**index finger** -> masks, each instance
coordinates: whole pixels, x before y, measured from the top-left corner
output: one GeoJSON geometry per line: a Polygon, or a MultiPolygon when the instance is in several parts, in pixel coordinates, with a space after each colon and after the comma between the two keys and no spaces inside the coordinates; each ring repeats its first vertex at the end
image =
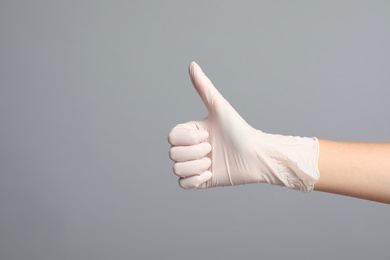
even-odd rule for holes
{"type": "Polygon", "coordinates": [[[198,144],[205,141],[208,138],[209,134],[208,132],[204,130],[185,128],[179,126],[173,128],[168,135],[168,142],[172,145],[181,146],[185,146],[198,144]]]}

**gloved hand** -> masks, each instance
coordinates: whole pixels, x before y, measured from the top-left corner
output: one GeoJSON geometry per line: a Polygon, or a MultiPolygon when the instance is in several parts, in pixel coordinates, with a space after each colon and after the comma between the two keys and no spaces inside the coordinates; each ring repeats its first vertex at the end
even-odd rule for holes
{"type": "Polygon", "coordinates": [[[306,192],[313,190],[314,185],[319,178],[318,162],[319,148],[319,141],[315,138],[297,137],[267,134],[255,129],[249,125],[221,95],[194,61],[189,65],[189,72],[192,82],[208,111],[208,117],[202,120],[177,125],[171,130],[168,136],[168,141],[172,145],[169,152],[171,158],[174,162],[174,172],[179,178],[179,184],[183,189],[206,188],[221,186],[229,186],[253,183],[267,183],[279,185],[306,192]]]}

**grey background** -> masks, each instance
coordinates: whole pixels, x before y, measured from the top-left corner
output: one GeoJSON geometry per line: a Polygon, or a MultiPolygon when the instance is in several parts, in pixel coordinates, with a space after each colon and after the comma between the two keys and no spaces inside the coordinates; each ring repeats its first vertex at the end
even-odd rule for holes
{"type": "Polygon", "coordinates": [[[206,111],[188,79],[187,66],[191,60],[197,61],[222,93],[250,124],[266,132],[307,136],[346,141],[390,141],[389,101],[390,73],[390,1],[65,1],[10,1],[0,0],[0,259],[310,259],[390,259],[389,244],[389,205],[318,192],[305,194],[267,185],[253,185],[197,191],[184,191],[178,187],[168,155],[167,133],[175,124],[205,117],[206,111]]]}

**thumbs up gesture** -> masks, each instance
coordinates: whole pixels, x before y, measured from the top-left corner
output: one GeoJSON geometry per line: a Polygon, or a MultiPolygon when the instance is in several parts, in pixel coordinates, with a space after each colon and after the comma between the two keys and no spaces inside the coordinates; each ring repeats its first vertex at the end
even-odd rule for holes
{"type": "Polygon", "coordinates": [[[317,138],[311,138],[292,136],[287,136],[267,134],[250,126],[218,91],[196,63],[192,62],[188,68],[192,83],[209,112],[206,119],[179,124],[172,129],[168,136],[168,142],[172,145],[169,152],[170,157],[174,162],[173,172],[179,177],[179,184],[183,189],[206,188],[221,186],[230,186],[253,183],[268,183],[287,187],[305,192],[313,190],[314,185],[319,178],[318,163],[319,146],[317,138]]]}

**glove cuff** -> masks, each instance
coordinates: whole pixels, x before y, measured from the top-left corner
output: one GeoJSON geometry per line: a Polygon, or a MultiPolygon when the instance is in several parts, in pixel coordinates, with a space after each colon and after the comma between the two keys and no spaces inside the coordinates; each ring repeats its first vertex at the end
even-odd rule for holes
{"type": "Polygon", "coordinates": [[[303,192],[309,192],[313,190],[315,183],[319,180],[320,175],[318,167],[319,149],[319,142],[317,138],[299,137],[286,137],[290,142],[284,146],[283,151],[285,155],[284,158],[285,160],[284,165],[279,165],[278,174],[282,183],[289,188],[303,192]]]}
{"type": "Polygon", "coordinates": [[[261,137],[257,145],[257,157],[259,160],[260,164],[266,166],[266,168],[259,167],[259,182],[265,182],[276,185],[285,186],[289,188],[303,192],[309,192],[313,190],[315,184],[318,180],[320,176],[318,167],[319,149],[319,142],[317,138],[313,137],[313,138],[294,136],[273,135],[271,134],[259,133],[261,137]]]}

